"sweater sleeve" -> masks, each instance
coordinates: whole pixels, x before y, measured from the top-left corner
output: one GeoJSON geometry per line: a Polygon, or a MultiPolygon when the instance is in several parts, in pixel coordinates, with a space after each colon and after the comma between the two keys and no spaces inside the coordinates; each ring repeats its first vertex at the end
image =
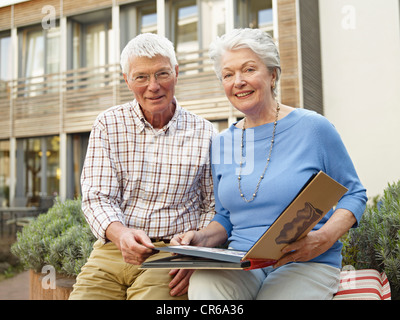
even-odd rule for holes
{"type": "Polygon", "coordinates": [[[365,209],[367,200],[366,191],[361,182],[358,176],[353,163],[339,134],[334,126],[325,118],[320,115],[321,121],[314,121],[315,126],[317,141],[323,166],[323,170],[330,176],[346,187],[348,191],[340,200],[337,205],[336,208],[346,209],[352,212],[357,221],[354,227],[357,226],[365,209]]]}
{"type": "Polygon", "coordinates": [[[230,218],[230,212],[222,205],[218,194],[219,184],[221,176],[218,173],[218,169],[219,164],[215,164],[213,160],[215,157],[216,153],[218,153],[217,157],[223,157],[222,150],[224,148],[216,147],[221,145],[218,143],[214,145],[215,139],[221,139],[220,134],[214,138],[212,143],[210,156],[212,172],[213,184],[215,200],[215,211],[216,213],[212,221],[217,222],[222,225],[225,229],[229,238],[231,234],[233,227],[230,218]]]}

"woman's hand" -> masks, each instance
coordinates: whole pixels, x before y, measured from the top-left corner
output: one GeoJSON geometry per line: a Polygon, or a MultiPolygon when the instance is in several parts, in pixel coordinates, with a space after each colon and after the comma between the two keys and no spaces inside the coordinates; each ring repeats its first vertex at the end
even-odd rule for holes
{"type": "Polygon", "coordinates": [[[310,261],[328,250],[343,235],[357,222],[354,216],[350,211],[343,209],[338,209],[332,216],[319,230],[311,232],[305,237],[283,248],[282,253],[286,254],[273,266],[276,268],[290,262],[310,261]]]}
{"type": "MultiPolygon", "coordinates": [[[[170,243],[172,245],[183,245],[206,246],[211,247],[216,246],[225,242],[227,238],[227,235],[225,229],[219,223],[215,222],[211,222],[207,227],[198,231],[190,231],[183,234],[178,235],[173,238],[170,243]]],[[[188,290],[189,284],[189,280],[194,270],[177,269],[173,269],[168,273],[174,277],[168,286],[172,289],[170,292],[171,296],[180,296],[186,294],[188,290]]]]}
{"type": "Polygon", "coordinates": [[[283,254],[286,254],[273,266],[276,268],[291,262],[309,261],[323,253],[329,249],[333,245],[336,240],[334,242],[319,231],[313,231],[315,232],[310,232],[307,236],[285,247],[282,251],[283,254]]]}
{"type": "Polygon", "coordinates": [[[171,245],[187,245],[202,246],[202,242],[205,242],[204,241],[204,236],[201,235],[200,231],[190,231],[176,236],[170,241],[171,245]]]}
{"type": "Polygon", "coordinates": [[[171,245],[189,245],[210,247],[214,247],[225,243],[228,237],[225,228],[220,224],[218,222],[212,221],[207,227],[198,231],[189,231],[183,234],[178,235],[174,237],[171,241],[171,245]]]}

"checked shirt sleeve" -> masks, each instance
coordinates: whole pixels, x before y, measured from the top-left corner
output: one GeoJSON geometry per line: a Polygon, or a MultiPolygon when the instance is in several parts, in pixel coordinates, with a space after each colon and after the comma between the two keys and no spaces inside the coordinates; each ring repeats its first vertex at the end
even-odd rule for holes
{"type": "Polygon", "coordinates": [[[199,229],[206,227],[210,223],[213,218],[215,214],[215,204],[213,188],[213,184],[211,170],[210,165],[207,165],[204,174],[202,178],[201,188],[202,194],[202,199],[203,201],[201,206],[202,210],[200,217],[199,229]]]}
{"type": "Polygon", "coordinates": [[[104,243],[107,241],[105,233],[109,225],[113,222],[118,221],[124,224],[123,214],[119,206],[120,200],[120,190],[117,178],[115,167],[107,133],[104,126],[99,119],[94,124],[91,134],[84,166],[81,177],[82,191],[82,208],[87,221],[94,235],[104,243]]]}
{"type": "MultiPolygon", "coordinates": [[[[214,194],[212,173],[210,160],[205,167],[204,173],[202,176],[200,185],[202,197],[202,212],[200,216],[200,222],[198,228],[201,229],[207,226],[211,222],[215,215],[215,199],[214,194]]],[[[215,137],[217,135],[217,131],[214,128],[212,133],[211,138],[215,137]]],[[[211,146],[212,139],[210,143],[211,146]]]]}

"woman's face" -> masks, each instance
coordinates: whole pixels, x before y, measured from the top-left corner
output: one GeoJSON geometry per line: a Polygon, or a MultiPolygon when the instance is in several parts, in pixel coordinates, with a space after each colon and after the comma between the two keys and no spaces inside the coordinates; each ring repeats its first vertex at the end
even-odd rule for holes
{"type": "Polygon", "coordinates": [[[261,113],[269,101],[273,101],[274,99],[271,88],[272,84],[275,80],[275,75],[270,73],[268,69],[259,57],[250,49],[245,48],[226,52],[223,56],[221,65],[222,71],[222,83],[227,97],[233,106],[240,111],[248,115],[252,113],[261,113]]]}

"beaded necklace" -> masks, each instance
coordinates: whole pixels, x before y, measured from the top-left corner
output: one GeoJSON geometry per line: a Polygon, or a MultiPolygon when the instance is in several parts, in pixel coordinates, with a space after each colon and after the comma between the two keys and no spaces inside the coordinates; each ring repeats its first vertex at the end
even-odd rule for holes
{"type": "Polygon", "coordinates": [[[262,180],[264,179],[264,176],[269,164],[274,143],[275,135],[280,108],[279,103],[277,103],[276,120],[275,118],[274,125],[272,135],[271,143],[267,160],[266,165],[261,175],[251,199],[247,199],[244,194],[241,187],[241,177],[243,162],[244,139],[244,135],[246,122],[246,118],[244,118],[243,129],[242,127],[241,146],[241,158],[238,179],[238,184],[240,195],[244,201],[248,203],[253,201],[255,198],[262,180]]]}

